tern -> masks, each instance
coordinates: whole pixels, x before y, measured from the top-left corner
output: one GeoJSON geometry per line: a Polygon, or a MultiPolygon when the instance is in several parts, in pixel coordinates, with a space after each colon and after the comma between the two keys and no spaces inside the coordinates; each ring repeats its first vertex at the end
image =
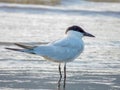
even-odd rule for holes
{"type": "MultiPolygon", "coordinates": [[[[25,45],[17,43],[14,44],[16,45],[22,48],[23,49],[15,48],[5,48],[7,49],[15,51],[23,52],[31,54],[39,55],[48,60],[51,61],[59,63],[58,70],[59,68],[60,79],[59,77],[58,83],[62,82],[61,81],[62,76],[61,69],[61,63],[64,63],[64,86],[62,87],[65,87],[66,77],[66,63],[70,62],[74,60],[83,52],[84,48],[84,43],[82,39],[82,37],[86,36],[91,37],[95,37],[95,36],[85,31],[80,27],[75,25],[68,27],[65,33],[65,36],[61,39],[55,41],[44,45],[34,46],[29,45],[25,45]]],[[[58,87],[60,87],[59,84],[58,87]]]]}

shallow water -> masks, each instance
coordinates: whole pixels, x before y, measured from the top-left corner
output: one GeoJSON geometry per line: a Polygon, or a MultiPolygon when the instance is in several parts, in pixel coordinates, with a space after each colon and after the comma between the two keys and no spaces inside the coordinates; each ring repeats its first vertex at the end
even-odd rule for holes
{"type": "Polygon", "coordinates": [[[91,33],[97,37],[95,38],[84,38],[85,44],[85,50],[82,55],[73,62],[67,64],[67,75],[66,90],[120,90],[120,51],[119,53],[120,47],[120,10],[119,3],[103,3],[87,2],[83,1],[79,4],[79,0],[76,0],[76,2],[71,2],[74,0],[65,0],[61,4],[54,7],[48,6],[23,5],[9,4],[5,4],[1,3],[0,6],[0,64],[0,90],[57,90],[57,82],[59,77],[58,70],[58,64],[47,61],[42,58],[38,56],[26,54],[10,51],[3,49],[6,47],[17,47],[12,44],[14,42],[30,43],[31,44],[36,43],[34,44],[39,44],[39,42],[48,42],[53,41],[60,38],[64,35],[65,30],[68,26],[75,25],[79,25],[83,27],[87,31],[91,33]],[[98,7],[102,5],[102,7],[98,7]]]}

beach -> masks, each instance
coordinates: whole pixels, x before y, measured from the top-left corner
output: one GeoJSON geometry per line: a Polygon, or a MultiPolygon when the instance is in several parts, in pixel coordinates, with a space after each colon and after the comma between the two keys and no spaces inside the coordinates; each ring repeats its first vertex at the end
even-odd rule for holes
{"type": "MultiPolygon", "coordinates": [[[[96,36],[96,38],[82,38],[85,42],[85,49],[83,53],[74,61],[67,64],[67,77],[66,86],[65,90],[120,90],[120,29],[120,3],[116,2],[92,2],[81,0],[82,1],[76,0],[74,3],[74,0],[66,0],[57,5],[53,6],[45,5],[32,5],[12,4],[0,3],[0,90],[57,90],[57,84],[59,77],[58,67],[58,63],[50,62],[39,56],[22,53],[18,52],[11,51],[4,49],[7,47],[18,47],[13,44],[16,43],[23,43],[33,45],[41,45],[42,41],[47,43],[58,39],[63,37],[68,26],[76,25],[80,26],[89,32],[96,36]]],[[[63,72],[63,67],[62,70],[63,72]]]]}

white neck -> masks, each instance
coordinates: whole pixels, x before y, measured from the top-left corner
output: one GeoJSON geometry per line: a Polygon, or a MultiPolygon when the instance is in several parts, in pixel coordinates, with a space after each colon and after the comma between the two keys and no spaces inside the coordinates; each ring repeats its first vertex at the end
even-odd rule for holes
{"type": "Polygon", "coordinates": [[[70,30],[72,31],[68,31],[67,34],[69,36],[77,37],[78,38],[82,38],[84,35],[81,33],[76,31],[70,30]]]}

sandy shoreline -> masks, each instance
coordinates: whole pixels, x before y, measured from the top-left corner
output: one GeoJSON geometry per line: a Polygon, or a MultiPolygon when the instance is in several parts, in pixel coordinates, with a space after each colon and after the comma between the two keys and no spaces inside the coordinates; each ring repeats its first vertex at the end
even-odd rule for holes
{"type": "Polygon", "coordinates": [[[67,9],[63,6],[52,8],[54,7],[44,6],[36,7],[20,6],[16,7],[14,4],[13,6],[7,5],[9,6],[0,5],[0,90],[57,90],[57,83],[59,75],[58,72],[58,64],[50,62],[45,60],[39,56],[37,56],[16,52],[6,50],[5,47],[17,47],[12,44],[18,42],[28,44],[35,44],[37,45],[43,42],[51,42],[63,37],[65,31],[68,26],[75,25],[79,25],[89,32],[97,37],[94,39],[88,38],[84,38],[85,44],[85,50],[80,57],[79,57],[73,62],[67,64],[67,77],[66,90],[120,90],[120,52],[119,54],[120,46],[120,32],[119,27],[120,29],[119,21],[120,23],[120,17],[119,12],[120,8],[118,3],[106,3],[102,4],[102,7],[98,8],[102,3],[92,4],[94,3],[87,4],[85,3],[79,6],[77,4],[73,5],[74,8],[68,5],[67,9]]]}

